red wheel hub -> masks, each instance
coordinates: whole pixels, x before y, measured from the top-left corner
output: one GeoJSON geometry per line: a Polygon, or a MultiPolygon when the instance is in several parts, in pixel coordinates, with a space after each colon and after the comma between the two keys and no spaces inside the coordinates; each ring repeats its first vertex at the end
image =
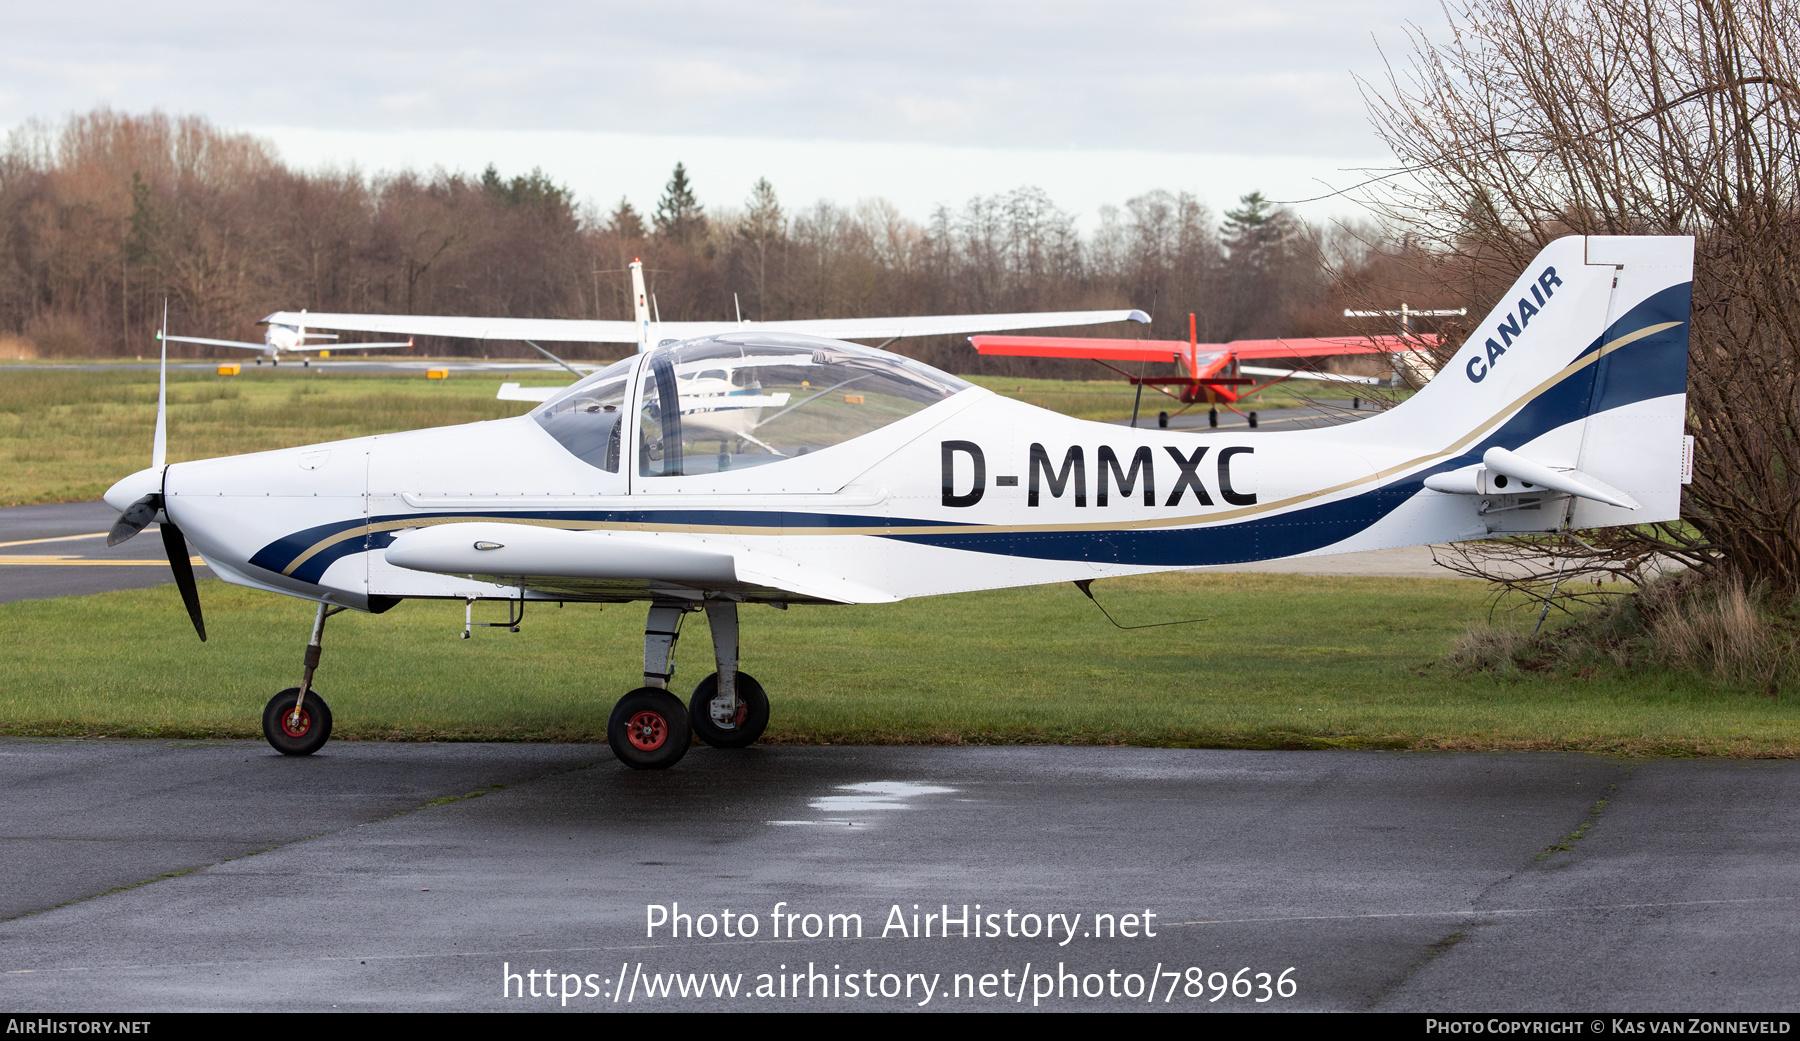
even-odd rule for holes
{"type": "Polygon", "coordinates": [[[310,732],[312,722],[309,714],[302,710],[297,713],[290,709],[281,716],[281,728],[284,734],[293,738],[303,738],[310,732]]]}
{"type": "Polygon", "coordinates": [[[626,726],[627,738],[631,745],[638,750],[648,752],[658,750],[668,738],[668,723],[661,714],[650,710],[642,710],[631,716],[626,726]]]}

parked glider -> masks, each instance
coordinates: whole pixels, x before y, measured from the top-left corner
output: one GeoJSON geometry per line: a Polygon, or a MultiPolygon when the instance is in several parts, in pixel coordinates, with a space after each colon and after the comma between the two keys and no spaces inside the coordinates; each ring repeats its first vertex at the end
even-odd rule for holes
{"type": "Polygon", "coordinates": [[[617,701],[608,724],[609,743],[628,766],[661,769],[679,760],[693,735],[720,748],[753,743],[769,720],[767,693],[739,664],[739,605],[847,604],[1135,574],[1257,560],[1677,519],[1689,443],[1683,438],[1693,239],[1682,237],[1567,237],[1548,244],[1437,378],[1406,402],[1357,422],[1315,430],[1197,435],[1084,422],[1005,398],[893,353],[784,330],[734,329],[653,347],[590,375],[522,417],[164,466],[161,404],[153,466],[116,483],[106,500],[124,512],[109,541],[122,541],[158,518],[185,605],[204,640],[187,541],[224,580],[318,603],[301,685],[275,694],[264,710],[265,735],[282,753],[309,754],[328,739],[332,714],[312,686],[325,619],[345,608],[380,613],[409,598],[535,602],[649,602],[642,685],[617,701]],[[747,427],[704,418],[683,385],[724,367],[755,374],[761,414],[747,427]],[[674,651],[684,615],[705,610],[716,667],[685,704],[671,692],[674,651]]]}
{"type": "MultiPolygon", "coordinates": [[[[431,335],[455,338],[525,342],[554,361],[575,370],[534,341],[636,344],[639,354],[664,343],[739,331],[780,332],[843,339],[896,339],[932,335],[952,335],[990,331],[1094,325],[1122,321],[1149,322],[1149,315],[1137,309],[802,320],[716,322],[662,322],[645,288],[642,261],[634,260],[629,266],[633,299],[634,320],[581,320],[277,312],[262,320],[266,325],[290,325],[302,319],[316,328],[383,334],[431,335]]],[[[506,383],[499,396],[503,400],[544,401],[564,388],[525,388],[506,383]]]]}
{"type": "MultiPolygon", "coordinates": [[[[158,340],[243,349],[258,351],[275,365],[279,364],[281,354],[326,351],[341,346],[333,343],[307,343],[311,340],[337,341],[340,337],[336,334],[307,331],[307,314],[303,311],[287,315],[292,321],[268,322],[264,343],[166,334],[166,330],[158,333],[158,340]]],[[[353,350],[383,349],[413,346],[412,339],[396,342],[361,342],[341,344],[342,349],[353,350]]],[[[262,356],[256,362],[261,365],[262,356]]]]}

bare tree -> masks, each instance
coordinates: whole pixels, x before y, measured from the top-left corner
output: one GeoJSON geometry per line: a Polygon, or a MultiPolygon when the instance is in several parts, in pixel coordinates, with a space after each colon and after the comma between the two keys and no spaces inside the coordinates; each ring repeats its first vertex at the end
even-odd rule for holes
{"type": "Polygon", "coordinates": [[[1445,43],[1416,32],[1411,60],[1383,86],[1365,90],[1371,115],[1404,170],[1371,190],[1370,201],[1386,221],[1423,247],[1412,255],[1430,269],[1416,272],[1483,310],[1542,245],[1563,234],[1691,234],[1697,237],[1687,428],[1698,438],[1697,467],[1679,522],[1576,534],[1568,538],[1498,545],[1464,560],[1470,571],[1499,579],[1528,569],[1527,583],[1571,585],[1606,575],[1642,582],[1654,560],[1674,561],[1713,577],[1738,572],[1789,602],[1800,590],[1800,129],[1796,61],[1800,12],[1787,0],[1480,0],[1452,10],[1445,43]]]}

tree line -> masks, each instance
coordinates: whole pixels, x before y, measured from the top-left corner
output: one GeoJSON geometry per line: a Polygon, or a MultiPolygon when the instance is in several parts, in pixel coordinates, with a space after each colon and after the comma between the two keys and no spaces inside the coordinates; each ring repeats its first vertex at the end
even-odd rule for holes
{"type": "MultiPolygon", "coordinates": [[[[743,201],[706,203],[680,164],[648,214],[624,200],[609,208],[593,208],[539,170],[507,176],[491,166],[478,176],[445,171],[384,174],[294,169],[256,137],[220,129],[202,118],[127,114],[101,108],[54,125],[32,124],[10,134],[0,164],[0,352],[53,357],[148,353],[166,300],[173,332],[260,341],[256,320],[274,310],[630,319],[627,263],[642,257],[659,315],[671,320],[777,319],[1139,307],[1156,316],[1149,330],[1120,328],[1115,335],[1186,339],[1187,313],[1196,313],[1201,341],[1373,331],[1345,324],[1345,306],[1431,303],[1429,286],[1398,265],[1374,225],[1311,224],[1253,192],[1219,215],[1190,194],[1153,191],[1104,209],[1087,231],[1040,189],[1026,188],[939,208],[920,223],[881,199],[789,206],[765,179],[743,201]]],[[[1105,376],[1095,365],[977,357],[959,337],[895,347],[956,371],[1105,376]]],[[[434,354],[528,355],[523,345],[420,341],[434,354]]],[[[617,357],[621,346],[569,347],[575,358],[617,357]]]]}

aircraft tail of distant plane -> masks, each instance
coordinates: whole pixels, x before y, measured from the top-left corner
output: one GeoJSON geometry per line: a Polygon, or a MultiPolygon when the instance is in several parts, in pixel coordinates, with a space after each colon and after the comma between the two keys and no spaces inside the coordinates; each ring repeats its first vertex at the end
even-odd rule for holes
{"type": "MultiPolygon", "coordinates": [[[[1521,494],[1549,492],[1568,497],[1562,525],[1588,527],[1673,520],[1679,516],[1680,485],[1691,478],[1691,442],[1684,435],[1693,253],[1692,237],[1570,237],[1552,242],[1533,260],[1437,376],[1411,400],[1353,427],[1357,442],[1416,444],[1431,455],[1389,469],[1390,488],[1419,479],[1427,490],[1484,498],[1483,514],[1506,531],[1499,512],[1521,494]]],[[[1544,530],[1542,517],[1522,518],[1520,530],[1544,530]]]]}

